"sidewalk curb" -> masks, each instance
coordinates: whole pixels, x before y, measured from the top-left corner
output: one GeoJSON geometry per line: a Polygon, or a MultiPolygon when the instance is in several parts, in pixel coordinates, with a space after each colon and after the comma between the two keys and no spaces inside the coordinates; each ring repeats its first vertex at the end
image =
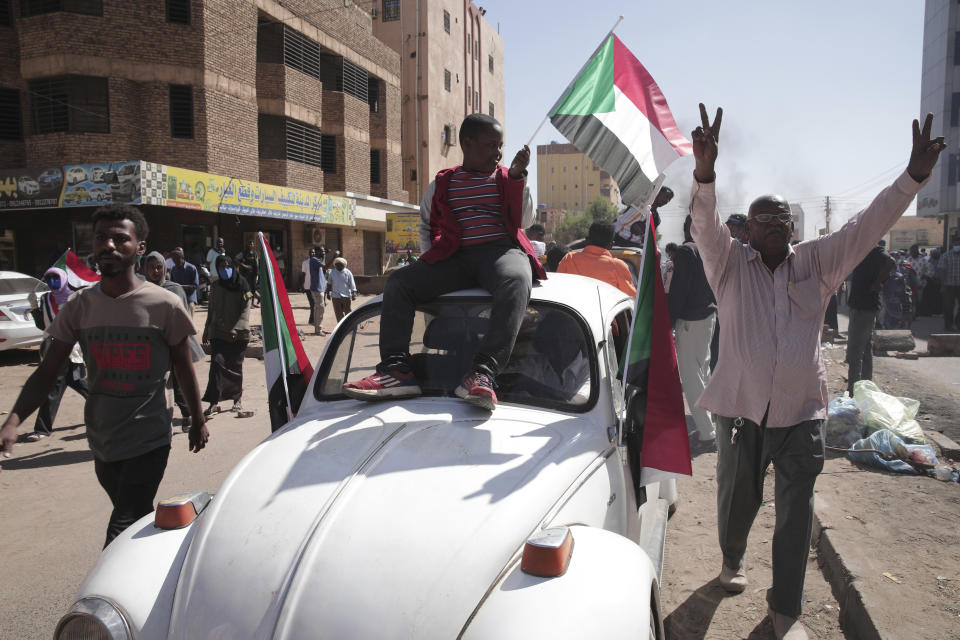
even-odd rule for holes
{"type": "Polygon", "coordinates": [[[840,607],[840,620],[841,628],[847,637],[862,640],[884,640],[885,636],[878,630],[871,612],[872,606],[864,595],[858,576],[849,568],[837,549],[837,545],[833,539],[832,528],[824,524],[815,509],[814,513],[813,536],[814,545],[817,551],[820,567],[840,607]]]}

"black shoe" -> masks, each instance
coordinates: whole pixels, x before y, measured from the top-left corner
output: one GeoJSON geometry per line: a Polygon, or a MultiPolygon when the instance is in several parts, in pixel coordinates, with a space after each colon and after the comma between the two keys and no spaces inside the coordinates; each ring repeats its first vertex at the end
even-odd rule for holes
{"type": "Polygon", "coordinates": [[[192,421],[190,416],[184,416],[182,419],[181,428],[182,432],[187,433],[191,427],[192,421]]]}

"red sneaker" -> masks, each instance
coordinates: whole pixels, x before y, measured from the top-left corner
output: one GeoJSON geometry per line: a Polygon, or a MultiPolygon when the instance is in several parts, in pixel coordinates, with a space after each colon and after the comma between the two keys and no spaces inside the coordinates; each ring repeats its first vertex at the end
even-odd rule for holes
{"type": "Polygon", "coordinates": [[[378,371],[372,375],[357,381],[344,384],[343,393],[351,398],[370,401],[392,398],[403,398],[419,396],[422,392],[413,373],[405,373],[398,371],[378,371]]]}
{"type": "Polygon", "coordinates": [[[479,371],[475,371],[466,375],[455,390],[455,394],[469,403],[480,408],[490,411],[495,409],[497,402],[497,397],[495,391],[495,387],[492,376],[479,371]]]}

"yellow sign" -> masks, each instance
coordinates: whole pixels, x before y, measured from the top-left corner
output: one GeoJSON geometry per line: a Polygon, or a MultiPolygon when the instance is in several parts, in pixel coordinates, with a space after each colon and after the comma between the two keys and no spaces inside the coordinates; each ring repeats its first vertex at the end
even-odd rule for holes
{"type": "Polygon", "coordinates": [[[144,162],[141,195],[143,203],[233,214],[299,220],[316,223],[356,226],[355,203],[352,199],[249,181],[153,163],[144,162]]]}
{"type": "Polygon", "coordinates": [[[386,217],[386,232],[385,253],[389,254],[405,252],[409,250],[416,254],[420,254],[420,240],[419,235],[420,215],[416,213],[387,212],[386,217]]]}

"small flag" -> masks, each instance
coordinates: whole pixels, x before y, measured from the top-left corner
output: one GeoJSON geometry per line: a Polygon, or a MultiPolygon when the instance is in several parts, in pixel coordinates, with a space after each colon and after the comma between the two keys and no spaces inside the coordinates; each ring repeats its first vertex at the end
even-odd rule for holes
{"type": "Polygon", "coordinates": [[[77,256],[68,248],[64,253],[52,266],[60,269],[66,273],[67,277],[67,283],[71,290],[75,291],[92,285],[101,280],[100,276],[92,270],[77,256]]]}
{"type": "Polygon", "coordinates": [[[313,371],[297,332],[287,292],[276,260],[262,233],[259,233],[259,274],[265,372],[268,391],[268,403],[272,431],[276,431],[294,417],[299,410],[313,371]]]}
{"type": "Polygon", "coordinates": [[[619,185],[622,203],[629,205],[640,205],[663,170],[678,157],[692,154],[692,145],[679,130],[662,92],[652,77],[632,53],[615,35],[611,34],[588,62],[549,114],[552,124],[576,147],[613,176],[619,185]]]}
{"type": "Polygon", "coordinates": [[[635,314],[627,347],[626,369],[624,377],[628,423],[643,425],[628,432],[632,466],[642,469],[640,477],[635,479],[636,488],[655,482],[682,476],[690,476],[692,472],[683,397],[666,298],[659,264],[660,258],[656,243],[655,227],[651,215],[645,238],[635,314]]]}

